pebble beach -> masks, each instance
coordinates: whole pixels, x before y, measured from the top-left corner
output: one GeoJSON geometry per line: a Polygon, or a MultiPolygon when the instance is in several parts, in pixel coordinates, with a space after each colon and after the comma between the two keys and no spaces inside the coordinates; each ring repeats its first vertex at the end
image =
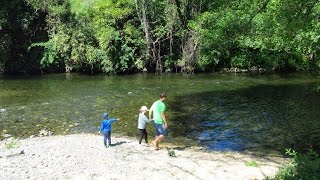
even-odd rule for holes
{"type": "Polygon", "coordinates": [[[273,177],[280,167],[288,163],[287,159],[280,157],[269,157],[257,156],[233,152],[207,152],[198,148],[186,147],[167,147],[163,146],[160,150],[156,150],[152,145],[144,144],[139,145],[137,139],[113,135],[112,140],[113,145],[107,149],[103,144],[102,136],[94,134],[73,134],[73,135],[37,137],[23,139],[18,141],[18,147],[10,148],[6,148],[6,140],[0,141],[0,180],[15,180],[28,179],[37,180],[48,179],[52,180],[69,179],[91,180],[100,179],[263,179],[267,177],[273,177]],[[256,166],[247,165],[253,162],[256,166]]]}

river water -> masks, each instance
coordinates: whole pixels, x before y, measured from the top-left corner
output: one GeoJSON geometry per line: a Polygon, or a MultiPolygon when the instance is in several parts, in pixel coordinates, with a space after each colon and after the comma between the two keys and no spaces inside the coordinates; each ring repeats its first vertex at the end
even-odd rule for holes
{"type": "MultiPolygon", "coordinates": [[[[120,117],[121,121],[113,124],[113,132],[118,134],[137,137],[137,118],[139,108],[143,105],[150,107],[163,91],[169,96],[166,102],[169,125],[169,137],[167,142],[182,146],[201,146],[208,150],[219,151],[243,151],[282,154],[287,147],[299,150],[305,150],[311,147],[319,151],[320,146],[320,93],[316,91],[320,81],[320,77],[303,74],[275,75],[223,74],[200,74],[192,76],[185,76],[178,74],[159,75],[141,74],[122,76],[113,76],[99,75],[93,76],[74,74],[54,74],[34,77],[8,77],[0,79],[0,140],[8,134],[18,137],[26,137],[37,134],[42,128],[51,131],[55,134],[88,133],[94,133],[98,131],[102,113],[107,112],[113,117],[120,117]]],[[[149,124],[147,129],[151,139],[154,134],[153,126],[149,124]]]]}

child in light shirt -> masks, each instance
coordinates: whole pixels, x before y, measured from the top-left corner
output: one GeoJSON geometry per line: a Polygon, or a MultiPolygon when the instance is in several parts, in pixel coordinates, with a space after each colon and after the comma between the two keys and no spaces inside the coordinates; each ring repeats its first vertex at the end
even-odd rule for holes
{"type": "Polygon", "coordinates": [[[145,139],[145,143],[148,143],[148,134],[146,128],[146,123],[149,123],[153,120],[149,120],[146,116],[147,115],[145,115],[147,111],[149,111],[147,107],[146,106],[142,106],[139,111],[140,111],[140,113],[138,119],[138,127],[140,136],[139,143],[140,145],[141,143],[143,138],[145,139]]]}

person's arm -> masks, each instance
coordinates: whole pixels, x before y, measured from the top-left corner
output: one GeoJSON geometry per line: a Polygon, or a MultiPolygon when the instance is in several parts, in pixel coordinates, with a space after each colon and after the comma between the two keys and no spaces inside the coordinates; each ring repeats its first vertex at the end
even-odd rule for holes
{"type": "Polygon", "coordinates": [[[108,120],[110,120],[110,122],[120,121],[119,120],[121,119],[117,118],[112,118],[108,120]]]}
{"type": "Polygon", "coordinates": [[[103,121],[101,121],[100,130],[99,128],[99,133],[101,133],[103,126],[103,121]]]}
{"type": "Polygon", "coordinates": [[[152,120],[147,118],[144,114],[142,117],[142,120],[146,122],[146,123],[150,123],[152,120]]]}
{"type": "Polygon", "coordinates": [[[149,111],[149,119],[152,119],[153,107],[153,105],[152,105],[149,111]]]}
{"type": "Polygon", "coordinates": [[[166,112],[162,111],[161,114],[163,120],[165,124],[165,127],[167,130],[168,126],[168,125],[165,113],[166,112]]]}

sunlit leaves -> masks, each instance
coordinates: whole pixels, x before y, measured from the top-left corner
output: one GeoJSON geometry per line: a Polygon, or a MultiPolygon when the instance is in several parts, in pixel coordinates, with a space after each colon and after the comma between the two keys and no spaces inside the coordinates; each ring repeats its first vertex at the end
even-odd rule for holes
{"type": "Polygon", "coordinates": [[[45,48],[44,57],[41,64],[50,64],[54,62],[51,58],[57,58],[57,60],[77,69],[81,68],[85,70],[89,68],[91,72],[97,70],[107,72],[126,71],[134,65],[133,61],[137,50],[144,42],[140,40],[142,35],[132,23],[132,16],[134,12],[134,2],[129,0],[111,1],[113,0],[69,0],[59,4],[53,3],[48,9],[50,16],[48,17],[50,44],[52,44],[51,49],[45,48]],[[56,56],[52,56],[54,53],[47,52],[55,52],[56,56]]]}
{"type": "Polygon", "coordinates": [[[204,64],[208,64],[208,58],[212,57],[210,51],[219,51],[221,56],[214,56],[225,63],[230,59],[231,65],[243,68],[249,65],[260,65],[268,67],[272,64],[272,69],[276,67],[281,68],[288,66],[297,70],[307,70],[307,60],[314,59],[320,55],[317,47],[319,46],[319,21],[317,16],[319,15],[319,1],[308,1],[297,0],[291,1],[287,0],[255,1],[242,0],[226,6],[222,6],[203,13],[199,17],[197,21],[201,24],[199,31],[202,37],[201,57],[207,57],[199,59],[204,61],[204,64]]]}
{"type": "Polygon", "coordinates": [[[0,31],[5,33],[0,38],[0,71],[3,72],[9,66],[13,69],[25,67],[24,63],[28,61],[27,65],[41,63],[41,68],[53,66],[58,64],[71,66],[78,71],[126,72],[139,70],[148,65],[156,71],[163,67],[169,70],[177,68],[179,64],[186,66],[189,62],[182,62],[189,59],[193,69],[204,71],[229,67],[249,68],[251,66],[260,66],[270,69],[284,69],[301,70],[316,69],[320,63],[319,57],[320,53],[319,45],[320,31],[320,2],[316,0],[218,0],[214,1],[206,0],[168,0],[146,1],[136,0],[27,0],[1,1],[0,16],[0,31]],[[39,26],[42,31],[47,30],[47,37],[38,38],[36,32],[38,27],[37,22],[39,17],[45,19],[46,28],[39,26]],[[35,47],[41,46],[42,48],[26,50],[32,42],[35,47]],[[145,14],[144,24],[141,17],[143,10],[145,14]],[[14,6],[17,13],[10,13],[14,6]],[[36,53],[43,55],[43,58],[37,57],[36,53]]]}
{"type": "Polygon", "coordinates": [[[40,63],[42,66],[43,67],[48,67],[53,64],[56,63],[57,54],[56,51],[54,44],[52,40],[49,41],[41,43],[33,43],[30,47],[29,49],[33,47],[40,46],[38,47],[43,47],[44,50],[42,59],[41,59],[40,63]]]}

